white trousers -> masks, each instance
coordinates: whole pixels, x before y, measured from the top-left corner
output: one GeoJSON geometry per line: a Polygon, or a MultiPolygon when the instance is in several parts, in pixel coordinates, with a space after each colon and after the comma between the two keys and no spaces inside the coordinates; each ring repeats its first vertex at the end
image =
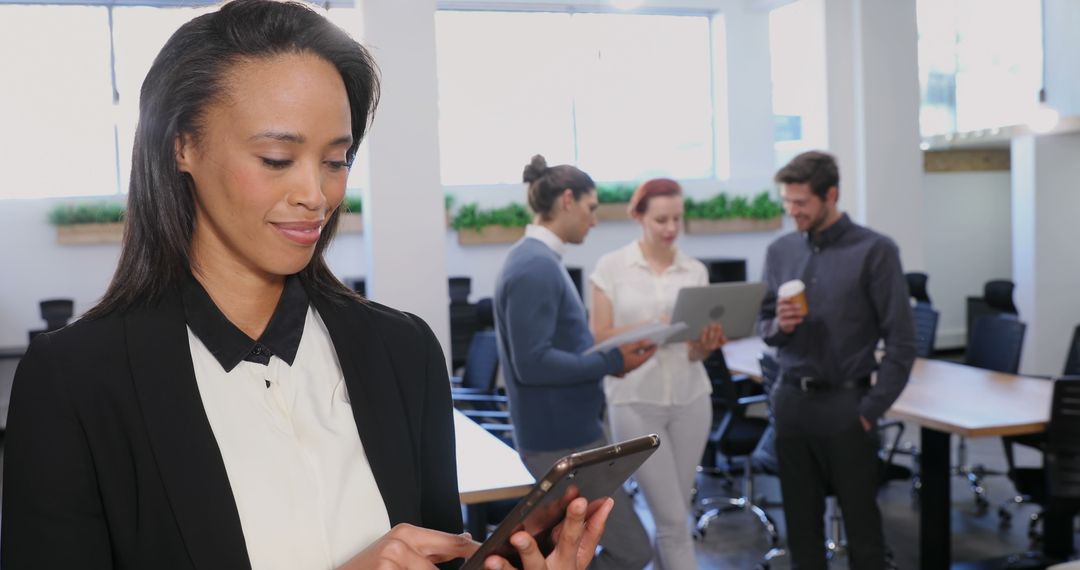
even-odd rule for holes
{"type": "Polygon", "coordinates": [[[697,466],[701,459],[711,427],[712,407],[710,396],[706,394],[685,405],[671,406],[640,403],[609,405],[609,418],[613,439],[619,441],[652,433],[659,435],[662,444],[634,475],[654,519],[656,527],[656,549],[658,566],[664,570],[693,570],[698,569],[690,527],[691,508],[690,503],[697,466]]]}

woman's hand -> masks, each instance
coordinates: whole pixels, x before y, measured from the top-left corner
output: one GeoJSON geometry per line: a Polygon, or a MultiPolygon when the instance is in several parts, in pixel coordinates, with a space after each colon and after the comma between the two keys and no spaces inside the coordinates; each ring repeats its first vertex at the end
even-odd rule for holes
{"type": "MultiPolygon", "coordinates": [[[[521,531],[512,535],[510,541],[518,552],[522,562],[522,570],[584,570],[592,559],[614,503],[610,497],[589,504],[582,496],[569,503],[566,518],[553,530],[552,537],[555,544],[554,550],[545,559],[531,534],[521,531]]],[[[504,558],[494,555],[487,558],[483,567],[487,570],[509,570],[513,568],[504,558]]]]}
{"type": "Polygon", "coordinates": [[[727,339],[720,324],[714,322],[706,326],[702,331],[700,337],[695,341],[688,342],[688,356],[691,361],[699,361],[704,359],[711,353],[722,346],[727,343],[727,339]]]}
{"type": "Polygon", "coordinates": [[[453,534],[422,528],[407,524],[398,524],[388,532],[342,566],[337,570],[436,570],[435,564],[459,558],[467,558],[478,549],[479,543],[473,541],[469,533],[453,534]]]}

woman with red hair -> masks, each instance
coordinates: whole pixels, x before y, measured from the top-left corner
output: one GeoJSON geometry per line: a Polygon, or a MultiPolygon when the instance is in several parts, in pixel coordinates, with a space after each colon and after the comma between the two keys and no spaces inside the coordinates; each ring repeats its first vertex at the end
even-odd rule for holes
{"type": "MultiPolygon", "coordinates": [[[[701,361],[727,341],[719,324],[706,327],[696,341],[663,345],[651,360],[622,378],[606,377],[605,382],[609,419],[615,440],[656,432],[665,444],[634,474],[656,523],[656,551],[664,570],[690,570],[698,568],[689,527],[689,506],[696,469],[706,444],[712,415],[710,398],[711,384],[701,361]]],[[[592,299],[590,325],[597,342],[649,322],[669,320],[679,288],[708,284],[707,270],[701,262],[684,254],[674,245],[682,227],[683,205],[682,189],[674,179],[651,179],[637,188],[629,204],[630,215],[642,226],[642,238],[602,257],[590,278],[592,299]]]]}

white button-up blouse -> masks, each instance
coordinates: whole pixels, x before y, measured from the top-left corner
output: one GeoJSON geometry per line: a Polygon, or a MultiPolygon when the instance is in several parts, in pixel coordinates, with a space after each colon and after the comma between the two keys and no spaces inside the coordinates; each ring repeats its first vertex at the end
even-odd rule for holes
{"type": "MultiPolygon", "coordinates": [[[[659,274],[650,269],[637,240],[602,257],[589,280],[604,293],[612,303],[615,327],[659,319],[672,313],[678,290],[683,287],[708,285],[708,275],[704,264],[677,250],[673,264],[659,274]]],[[[703,364],[689,361],[687,343],[673,343],[660,347],[655,355],[639,368],[621,378],[605,377],[605,391],[609,405],[644,403],[664,405],[684,405],[711,392],[711,385],[703,364]]]]}

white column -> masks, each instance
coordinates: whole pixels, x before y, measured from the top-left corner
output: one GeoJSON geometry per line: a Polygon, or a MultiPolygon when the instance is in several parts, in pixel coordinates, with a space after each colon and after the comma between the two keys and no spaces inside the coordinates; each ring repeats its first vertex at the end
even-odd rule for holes
{"type": "Polygon", "coordinates": [[[1028,325],[1021,367],[1023,374],[1060,374],[1066,358],[1068,346],[1074,327],[1080,323],[1080,307],[1075,294],[1080,290],[1080,265],[1076,261],[1076,213],[1080,211],[1080,194],[1076,188],[1080,175],[1080,133],[1050,136],[1027,136],[1015,138],[1012,143],[1012,217],[1013,279],[1016,284],[1014,299],[1021,318],[1028,325]]]}
{"type": "Polygon", "coordinates": [[[922,177],[922,155],[919,145],[919,97],[915,0],[826,0],[826,45],[830,150],[838,156],[841,172],[841,205],[855,220],[892,237],[900,248],[905,271],[924,269],[922,177]]]}
{"type": "MultiPolygon", "coordinates": [[[[768,184],[775,172],[774,126],[772,98],[768,10],[742,2],[732,2],[723,12],[722,25],[714,25],[714,30],[721,31],[725,41],[722,47],[722,56],[716,59],[725,63],[717,68],[719,85],[726,83],[726,99],[718,102],[726,107],[727,130],[730,152],[730,178],[735,186],[744,186],[757,190],[764,183],[768,184]]],[[[723,95],[725,90],[718,88],[717,93],[723,95]]]]}
{"type": "Polygon", "coordinates": [[[449,355],[449,329],[445,218],[439,163],[436,66],[434,15],[436,0],[363,0],[364,39],[381,72],[381,99],[368,140],[369,180],[364,189],[364,215],[368,294],[374,301],[417,314],[428,322],[441,342],[445,353],[449,355]]]}

